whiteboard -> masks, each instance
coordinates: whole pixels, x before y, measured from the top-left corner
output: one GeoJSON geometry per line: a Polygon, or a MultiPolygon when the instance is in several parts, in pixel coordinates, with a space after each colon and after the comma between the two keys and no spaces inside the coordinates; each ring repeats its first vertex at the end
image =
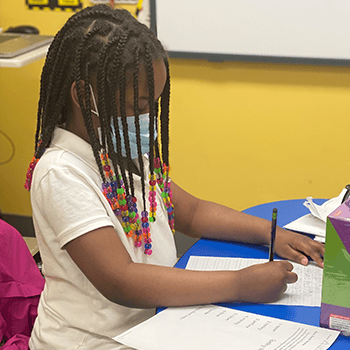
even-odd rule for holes
{"type": "Polygon", "coordinates": [[[227,59],[244,58],[255,60],[307,60],[322,60],[349,65],[350,61],[350,0],[197,0],[151,0],[151,16],[152,26],[156,31],[159,39],[172,57],[194,57],[227,59]]]}

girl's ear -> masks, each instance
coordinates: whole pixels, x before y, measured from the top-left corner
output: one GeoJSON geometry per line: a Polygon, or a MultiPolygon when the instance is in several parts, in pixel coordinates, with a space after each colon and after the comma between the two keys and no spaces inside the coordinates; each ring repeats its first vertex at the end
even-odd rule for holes
{"type": "Polygon", "coordinates": [[[79,101],[78,97],[77,88],[75,81],[74,81],[71,86],[70,92],[71,98],[73,102],[74,106],[80,109],[79,101]]]}
{"type": "MultiPolygon", "coordinates": [[[[70,91],[71,98],[75,107],[80,109],[79,100],[77,90],[77,86],[75,81],[74,81],[71,86],[70,91]]],[[[93,94],[92,86],[90,84],[91,94],[91,99],[90,103],[93,107],[93,108],[97,109],[96,102],[95,98],[93,94]]],[[[83,90],[84,88],[84,81],[81,80],[80,82],[82,87],[83,90]]],[[[93,113],[98,115],[96,112],[92,111],[93,113]]]]}

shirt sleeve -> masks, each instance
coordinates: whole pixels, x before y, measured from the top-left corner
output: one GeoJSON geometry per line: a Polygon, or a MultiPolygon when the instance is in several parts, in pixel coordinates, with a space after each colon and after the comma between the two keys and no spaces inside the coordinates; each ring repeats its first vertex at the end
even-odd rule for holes
{"type": "Polygon", "coordinates": [[[101,190],[87,175],[75,168],[61,167],[54,167],[47,172],[42,178],[35,191],[35,196],[36,204],[40,211],[44,219],[56,235],[60,248],[72,240],[86,233],[99,228],[107,226],[114,226],[108,214],[106,206],[110,206],[109,205],[101,190]]]}

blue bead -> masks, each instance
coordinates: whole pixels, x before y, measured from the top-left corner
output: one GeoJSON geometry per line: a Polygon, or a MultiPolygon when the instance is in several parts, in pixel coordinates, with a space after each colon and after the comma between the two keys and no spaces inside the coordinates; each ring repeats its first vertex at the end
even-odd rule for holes
{"type": "Polygon", "coordinates": [[[144,228],[148,228],[149,227],[149,223],[147,221],[146,223],[142,223],[142,227],[144,228]]]}
{"type": "Polygon", "coordinates": [[[129,217],[122,217],[122,221],[125,222],[129,222],[129,217]]]}
{"type": "Polygon", "coordinates": [[[174,218],[174,215],[168,215],[168,219],[171,220],[174,218]]]}
{"type": "Polygon", "coordinates": [[[168,213],[170,213],[174,210],[172,209],[174,208],[170,207],[168,208],[167,209],[168,213]]]}

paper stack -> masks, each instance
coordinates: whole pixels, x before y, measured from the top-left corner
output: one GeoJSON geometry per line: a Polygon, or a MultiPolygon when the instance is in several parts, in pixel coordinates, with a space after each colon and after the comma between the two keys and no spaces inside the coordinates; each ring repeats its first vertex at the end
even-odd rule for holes
{"type": "Polygon", "coordinates": [[[343,189],[341,193],[336,197],[331,199],[320,205],[315,204],[312,197],[307,197],[305,202],[302,204],[310,210],[310,214],[305,215],[289,223],[283,227],[287,229],[299,232],[311,234],[315,235],[315,239],[321,242],[325,242],[327,216],[340,206],[347,190],[343,189]]]}

